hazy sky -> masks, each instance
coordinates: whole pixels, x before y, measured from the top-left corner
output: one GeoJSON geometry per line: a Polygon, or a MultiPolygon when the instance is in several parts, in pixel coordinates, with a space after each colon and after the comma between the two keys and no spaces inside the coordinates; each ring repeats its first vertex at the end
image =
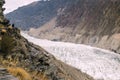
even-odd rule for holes
{"type": "Polygon", "coordinates": [[[4,6],[6,9],[4,13],[5,13],[5,14],[10,12],[18,8],[18,7],[22,7],[21,6],[29,4],[35,1],[40,1],[38,0],[5,0],[6,2],[6,4],[4,6]]]}

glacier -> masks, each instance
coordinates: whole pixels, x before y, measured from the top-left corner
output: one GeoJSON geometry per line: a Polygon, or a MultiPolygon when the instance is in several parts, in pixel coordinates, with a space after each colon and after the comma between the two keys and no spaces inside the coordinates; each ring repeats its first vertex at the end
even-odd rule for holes
{"type": "Polygon", "coordinates": [[[65,42],[56,42],[43,39],[38,39],[28,35],[27,33],[21,32],[21,35],[24,37],[29,41],[35,44],[40,46],[53,55],[58,59],[64,62],[69,65],[74,67],[80,70],[85,73],[89,74],[91,76],[96,80],[120,80],[120,55],[113,52],[111,52],[107,50],[102,49],[93,47],[80,44],[77,44],[65,42]]]}

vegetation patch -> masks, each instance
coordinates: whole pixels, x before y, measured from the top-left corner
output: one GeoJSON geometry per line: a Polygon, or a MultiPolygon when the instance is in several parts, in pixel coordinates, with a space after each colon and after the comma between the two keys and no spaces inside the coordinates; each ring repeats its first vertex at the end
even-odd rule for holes
{"type": "Polygon", "coordinates": [[[25,68],[21,66],[19,66],[20,63],[17,56],[16,58],[15,56],[14,60],[11,56],[7,56],[5,59],[3,56],[0,56],[0,63],[2,66],[1,67],[7,68],[8,72],[12,75],[18,78],[20,79],[18,80],[48,80],[48,78],[45,74],[44,72],[32,71],[31,71],[27,68],[25,68]]]}
{"type": "Polygon", "coordinates": [[[14,76],[18,77],[19,79],[20,80],[32,80],[31,76],[30,75],[27,71],[22,68],[18,67],[8,67],[7,69],[9,73],[13,75],[14,76]]]}
{"type": "Polygon", "coordinates": [[[4,54],[5,52],[5,55],[10,53],[15,46],[15,44],[16,44],[14,39],[13,38],[13,37],[7,35],[3,35],[2,37],[1,44],[1,50],[4,54]]]}

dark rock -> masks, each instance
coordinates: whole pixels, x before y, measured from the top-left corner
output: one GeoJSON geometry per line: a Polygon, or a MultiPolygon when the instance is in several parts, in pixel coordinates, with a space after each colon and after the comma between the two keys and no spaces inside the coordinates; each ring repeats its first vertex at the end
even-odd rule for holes
{"type": "Polygon", "coordinates": [[[20,79],[13,77],[15,76],[10,75],[5,68],[0,68],[0,80],[18,80],[20,79]]]}

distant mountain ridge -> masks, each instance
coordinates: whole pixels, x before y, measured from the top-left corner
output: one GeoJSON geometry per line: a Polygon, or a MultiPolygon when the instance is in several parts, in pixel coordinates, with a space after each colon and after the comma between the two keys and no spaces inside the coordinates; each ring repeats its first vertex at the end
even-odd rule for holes
{"type": "Polygon", "coordinates": [[[50,20],[57,15],[57,11],[58,9],[63,7],[64,6],[66,1],[64,0],[58,0],[60,1],[54,0],[50,0],[52,1],[37,1],[30,4],[26,6],[21,7],[14,11],[6,15],[6,17],[12,22],[10,23],[15,23],[15,25],[22,29],[30,29],[28,28],[32,27],[36,28],[41,26],[50,20]]]}

